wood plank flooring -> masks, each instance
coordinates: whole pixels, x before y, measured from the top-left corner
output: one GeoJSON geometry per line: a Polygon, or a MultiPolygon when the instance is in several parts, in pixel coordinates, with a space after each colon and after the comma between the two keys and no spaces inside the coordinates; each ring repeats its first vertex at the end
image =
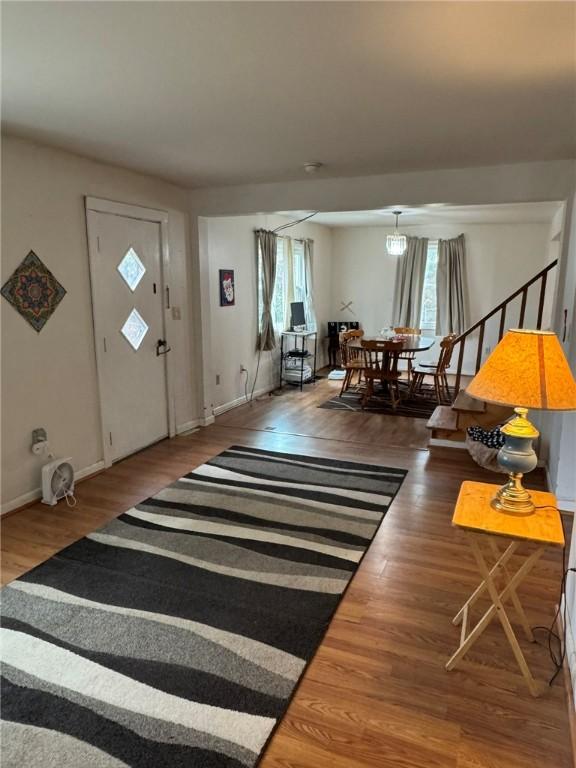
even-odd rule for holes
{"type": "MultiPolygon", "coordinates": [[[[295,391],[259,401],[220,416],[214,425],[189,435],[162,442],[77,485],[78,507],[34,505],[2,520],[2,581],[8,582],[232,444],[237,443],[313,455],[354,459],[408,469],[408,475],[346,594],[331,625],[261,763],[261,768],[568,768],[573,766],[564,688],[561,675],[541,699],[533,699],[527,691],[500,626],[493,623],[458,670],[448,673],[443,666],[458,644],[459,630],[450,621],[479,579],[461,533],[451,527],[451,515],[460,484],[464,479],[495,481],[493,475],[477,467],[465,452],[438,449],[432,454],[415,446],[425,420],[322,410],[315,405],[329,398],[338,385],[324,380],[301,394],[295,391]]],[[[532,625],[550,624],[558,597],[561,573],[561,553],[549,551],[519,591],[532,625]]],[[[518,636],[534,675],[544,681],[553,672],[546,648],[518,636]]],[[[528,477],[528,486],[544,488],[543,474],[537,471],[528,477]]]]}

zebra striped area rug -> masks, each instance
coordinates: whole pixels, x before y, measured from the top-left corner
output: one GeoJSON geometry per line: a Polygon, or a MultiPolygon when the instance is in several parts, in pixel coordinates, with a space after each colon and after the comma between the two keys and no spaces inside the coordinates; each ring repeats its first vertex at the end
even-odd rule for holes
{"type": "Polygon", "coordinates": [[[71,546],[2,590],[2,768],[119,768],[123,766],[227,768],[254,766],[282,714],[306,665],[318,647],[344,591],[406,474],[404,470],[234,446],[95,532],[71,546]]]}

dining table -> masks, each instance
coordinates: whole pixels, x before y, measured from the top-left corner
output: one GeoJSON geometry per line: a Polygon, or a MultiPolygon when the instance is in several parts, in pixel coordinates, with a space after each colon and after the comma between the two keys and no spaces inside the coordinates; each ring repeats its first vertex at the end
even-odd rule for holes
{"type": "Polygon", "coordinates": [[[361,344],[362,340],[377,341],[383,342],[390,341],[400,341],[404,344],[399,350],[400,354],[410,352],[416,353],[429,350],[435,343],[435,338],[418,335],[399,335],[388,338],[381,336],[372,336],[364,335],[364,336],[348,340],[348,348],[361,348],[361,344]]]}
{"type": "MultiPolygon", "coordinates": [[[[348,342],[348,349],[362,350],[362,341],[375,341],[384,343],[389,341],[402,342],[402,347],[397,349],[395,353],[401,356],[404,353],[413,353],[424,352],[430,349],[435,343],[435,338],[419,335],[397,335],[386,337],[381,335],[371,336],[365,335],[361,337],[350,339],[348,342]]],[[[383,392],[388,392],[388,383],[382,382],[383,392]]],[[[408,380],[403,382],[406,386],[410,387],[410,376],[408,372],[408,380]]]]}

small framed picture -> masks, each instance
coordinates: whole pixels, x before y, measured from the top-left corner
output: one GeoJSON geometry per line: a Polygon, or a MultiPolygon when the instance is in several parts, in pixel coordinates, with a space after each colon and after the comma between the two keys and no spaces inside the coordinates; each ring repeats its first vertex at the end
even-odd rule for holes
{"type": "Polygon", "coordinates": [[[219,272],[220,298],[220,306],[226,307],[227,306],[235,306],[235,291],[234,270],[228,269],[220,269],[219,272]]]}

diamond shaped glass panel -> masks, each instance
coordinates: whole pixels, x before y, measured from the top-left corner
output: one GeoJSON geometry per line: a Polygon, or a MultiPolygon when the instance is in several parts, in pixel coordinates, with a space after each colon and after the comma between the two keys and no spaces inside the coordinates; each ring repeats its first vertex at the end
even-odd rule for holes
{"type": "Polygon", "coordinates": [[[121,330],[123,335],[133,348],[134,350],[138,350],[149,328],[148,326],[136,309],[134,307],[121,330]]]}
{"type": "Polygon", "coordinates": [[[132,291],[135,290],[147,270],[133,248],[131,246],[124,256],[117,268],[120,274],[132,291]]]}

